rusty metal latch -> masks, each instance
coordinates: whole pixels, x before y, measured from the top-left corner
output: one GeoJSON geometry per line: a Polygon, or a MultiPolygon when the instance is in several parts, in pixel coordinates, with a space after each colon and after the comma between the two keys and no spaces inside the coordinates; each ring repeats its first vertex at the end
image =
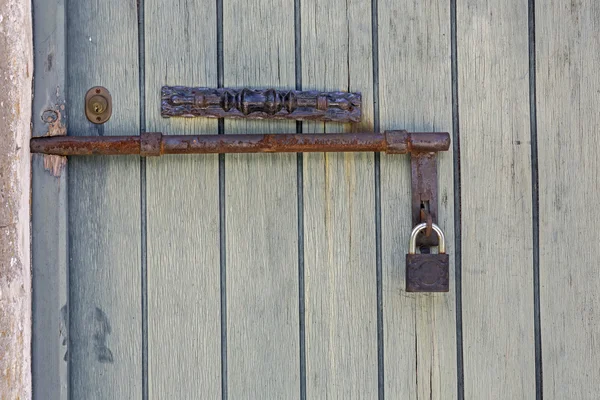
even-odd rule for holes
{"type": "Polygon", "coordinates": [[[303,134],[253,134],[231,135],[164,135],[159,132],[143,132],[138,136],[52,136],[32,138],[30,142],[31,152],[64,156],[103,155],[125,155],[158,156],[169,154],[246,153],[315,152],[384,152],[388,154],[411,154],[412,208],[413,226],[418,227],[411,236],[412,255],[407,256],[407,269],[406,282],[408,291],[448,291],[448,255],[429,255],[429,247],[439,245],[442,254],[443,235],[437,226],[437,152],[449,150],[450,136],[445,132],[412,133],[402,130],[392,130],[381,133],[303,134]],[[413,254],[417,245],[421,247],[421,254],[413,254]],[[436,278],[433,285],[427,284],[432,276],[436,278]],[[438,235],[432,234],[433,229],[438,235]]]}
{"type": "MultiPolygon", "coordinates": [[[[31,152],[66,156],[97,155],[126,155],[159,156],[167,154],[250,153],[307,152],[385,152],[389,154],[400,154],[411,153],[421,160],[421,155],[430,155],[424,159],[431,160],[435,152],[448,150],[450,143],[449,133],[436,132],[415,133],[399,130],[380,133],[303,134],[283,134],[197,135],[164,135],[159,132],[145,132],[137,136],[61,136],[32,138],[30,144],[31,152]]],[[[418,177],[426,178],[435,168],[435,163],[428,168],[417,168],[418,177]]],[[[429,182],[422,191],[426,192],[433,183],[429,182]]]]}
{"type": "MultiPolygon", "coordinates": [[[[48,136],[31,138],[30,152],[61,156],[120,155],[160,156],[168,154],[252,153],[355,152],[384,152],[388,154],[411,154],[412,223],[415,228],[411,237],[411,252],[407,257],[406,291],[448,291],[448,257],[443,251],[444,238],[437,224],[438,197],[437,182],[437,152],[449,150],[450,136],[445,132],[408,132],[404,130],[391,130],[381,133],[374,132],[329,134],[291,134],[191,135],[164,135],[159,132],[144,132],[135,136],[48,136]],[[439,244],[440,255],[429,254],[429,248],[439,244]],[[422,254],[415,254],[417,245],[422,254]]],[[[162,87],[161,112],[163,117],[193,117],[314,120],[344,122],[356,122],[361,120],[361,97],[359,93],[282,91],[273,89],[260,90],[242,89],[216,89],[181,87],[162,87]]],[[[93,87],[86,96],[86,115],[92,123],[103,123],[110,118],[112,103],[109,92],[103,87],[93,87]]]]}
{"type": "Polygon", "coordinates": [[[432,132],[412,133],[402,130],[393,130],[380,133],[369,132],[361,133],[321,134],[261,134],[221,135],[164,135],[158,132],[145,132],[137,136],[60,136],[31,138],[31,153],[40,153],[67,156],[98,155],[126,155],[159,156],[166,154],[250,153],[307,152],[384,152],[390,154],[411,154],[412,198],[412,213],[413,227],[423,222],[427,222],[427,229],[417,237],[417,244],[424,253],[427,248],[438,244],[438,237],[431,233],[431,225],[437,223],[437,152],[449,150],[450,136],[445,132],[432,132]]]}

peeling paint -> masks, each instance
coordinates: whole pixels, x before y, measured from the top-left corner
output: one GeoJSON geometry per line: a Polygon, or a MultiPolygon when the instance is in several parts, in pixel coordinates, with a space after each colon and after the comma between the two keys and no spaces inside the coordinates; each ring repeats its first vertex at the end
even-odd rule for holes
{"type": "MultiPolygon", "coordinates": [[[[46,136],[65,136],[67,133],[66,127],[63,122],[61,111],[64,109],[64,104],[45,111],[42,116],[42,120],[48,124],[48,130],[46,136]]],[[[67,157],[54,155],[44,155],[44,168],[54,176],[58,178],[61,174],[63,169],[67,162],[67,157]]]]}

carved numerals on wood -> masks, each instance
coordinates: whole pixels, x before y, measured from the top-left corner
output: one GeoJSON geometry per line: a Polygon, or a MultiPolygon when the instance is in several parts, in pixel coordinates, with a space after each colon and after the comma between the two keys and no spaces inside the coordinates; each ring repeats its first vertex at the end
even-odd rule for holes
{"type": "Polygon", "coordinates": [[[340,122],[359,122],[361,118],[361,93],[304,91],[285,91],[272,89],[260,90],[223,88],[219,89],[184,87],[180,86],[163,86],[161,93],[161,116],[166,117],[199,117],[224,118],[271,119],[313,120],[340,122]]]}

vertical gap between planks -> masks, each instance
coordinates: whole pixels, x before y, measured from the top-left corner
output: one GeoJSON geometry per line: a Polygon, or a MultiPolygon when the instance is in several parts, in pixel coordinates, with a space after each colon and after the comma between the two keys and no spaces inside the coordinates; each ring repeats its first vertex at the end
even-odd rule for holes
{"type": "Polygon", "coordinates": [[[454,170],[454,215],[455,237],[455,279],[456,323],[457,369],[457,396],[458,400],[464,400],[464,371],[463,348],[462,299],[462,265],[461,210],[460,149],[459,100],[458,62],[457,55],[457,29],[456,0],[451,0],[450,6],[451,44],[451,64],[452,86],[452,106],[454,170]]]}
{"type": "Polygon", "coordinates": [[[543,400],[543,375],[540,300],[539,227],[539,188],[538,165],[537,130],[536,97],[536,59],[535,36],[535,0],[529,0],[528,7],[529,73],[530,128],[531,142],[531,161],[532,183],[532,229],[533,251],[533,274],[534,296],[534,330],[535,352],[535,366],[536,400],[543,400]]]}
{"type": "MultiPolygon", "coordinates": [[[[381,217],[381,172],[380,153],[376,152],[374,156],[375,211],[375,216],[376,282],[377,320],[377,350],[378,372],[378,399],[383,400],[385,396],[384,389],[384,351],[383,308],[382,271],[382,241],[381,234],[382,230],[381,217]]],[[[372,0],[371,8],[372,16],[372,47],[373,79],[373,123],[375,132],[379,132],[380,128],[379,87],[378,30],[378,0],[372,0]]]]}
{"type": "MultiPolygon", "coordinates": [[[[305,308],[304,261],[304,218],[303,209],[304,205],[303,198],[303,153],[297,153],[297,207],[298,229],[298,289],[299,297],[298,301],[299,321],[299,354],[300,400],[306,400],[306,358],[305,335],[305,308]]],[[[301,0],[294,0],[295,48],[295,81],[296,90],[302,90],[302,74],[301,19],[301,0]]],[[[302,122],[298,121],[296,124],[296,134],[302,134],[302,122]]]]}
{"type": "MultiPolygon", "coordinates": [[[[299,293],[299,349],[300,399],[306,400],[306,359],[305,336],[305,296],[304,273],[304,226],[303,203],[303,158],[302,153],[297,153],[297,197],[298,221],[298,271],[299,293]]],[[[298,122],[296,128],[297,133],[302,134],[302,124],[298,122]]]]}
{"type": "MultiPolygon", "coordinates": [[[[148,294],[147,246],[147,203],[146,180],[146,157],[140,157],[140,181],[141,233],[141,300],[142,360],[142,400],[148,400],[149,396],[148,369],[148,294]]],[[[138,0],[138,51],[139,59],[138,63],[139,73],[140,130],[143,134],[146,130],[145,95],[145,40],[144,7],[144,0],[138,0]]]]}
{"type": "MultiPolygon", "coordinates": [[[[220,253],[220,285],[221,345],[221,379],[222,399],[226,400],[228,396],[227,361],[227,307],[226,284],[226,242],[225,187],[225,154],[219,154],[218,159],[219,181],[219,231],[220,253]]],[[[223,35],[223,0],[216,0],[217,44],[217,84],[219,88],[223,88],[224,80],[223,35]]],[[[224,121],[222,118],[218,120],[218,135],[224,135],[224,121]]]]}

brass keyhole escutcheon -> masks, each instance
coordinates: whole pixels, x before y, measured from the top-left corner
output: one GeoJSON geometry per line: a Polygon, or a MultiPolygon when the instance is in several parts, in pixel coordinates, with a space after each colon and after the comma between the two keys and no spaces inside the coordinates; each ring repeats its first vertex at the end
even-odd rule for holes
{"type": "Polygon", "coordinates": [[[100,86],[96,86],[88,90],[85,97],[85,111],[87,119],[94,124],[102,124],[106,122],[110,119],[112,112],[112,97],[106,88],[100,86]]]}

